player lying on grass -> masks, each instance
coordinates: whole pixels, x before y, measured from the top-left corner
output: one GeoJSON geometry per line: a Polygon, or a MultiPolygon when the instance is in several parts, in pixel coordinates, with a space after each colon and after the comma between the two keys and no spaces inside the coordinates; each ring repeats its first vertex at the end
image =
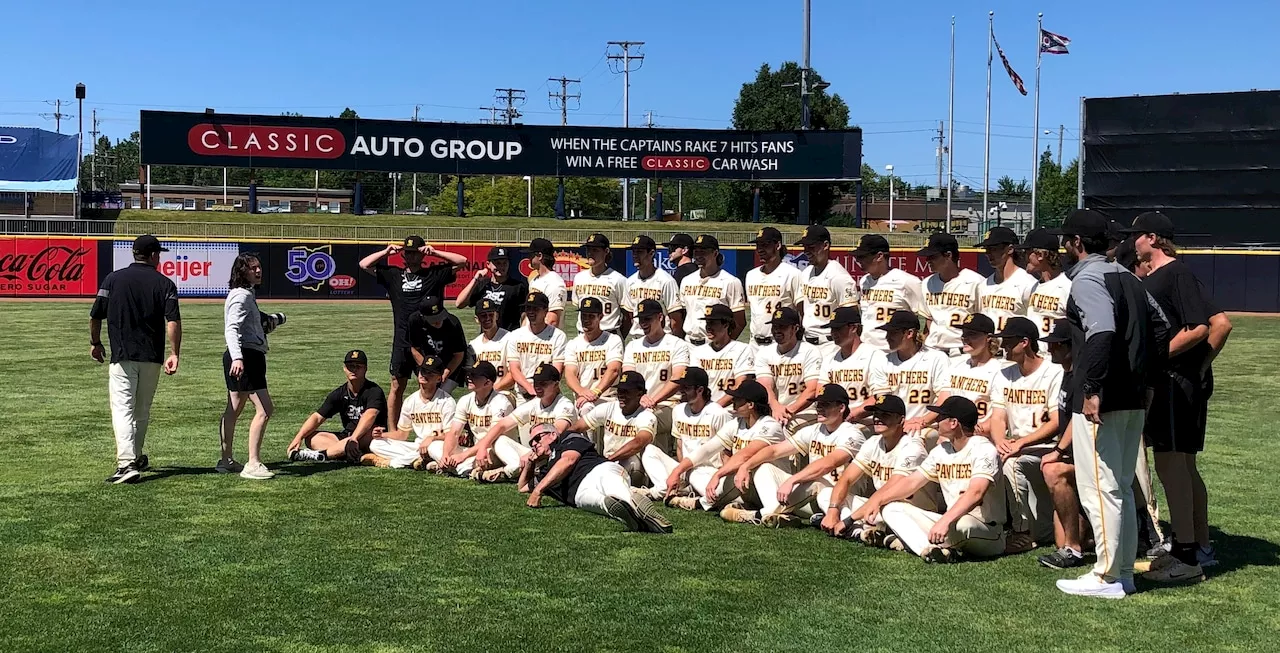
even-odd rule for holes
{"type": "Polygon", "coordinates": [[[655,445],[649,445],[641,455],[644,468],[652,483],[649,496],[665,498],[675,506],[691,510],[697,507],[698,498],[681,490],[686,485],[704,490],[711,477],[721,464],[725,447],[713,445],[705,454],[705,460],[695,460],[691,457],[710,441],[732,442],[738,430],[738,422],[727,410],[712,401],[709,377],[704,369],[688,366],[676,380],[683,400],[672,409],[672,435],[676,449],[674,458],[655,445]]]}
{"type": "Polygon", "coordinates": [[[622,466],[603,457],[595,449],[590,439],[583,434],[571,432],[560,435],[552,424],[540,424],[531,429],[531,452],[525,456],[519,479],[519,491],[530,494],[526,505],[532,508],[541,507],[544,495],[570,506],[618,519],[631,531],[658,533],[672,533],[672,525],[654,510],[651,502],[639,492],[634,497],[627,472],[622,466]]]}
{"type": "Polygon", "coordinates": [[[473,391],[459,399],[451,427],[442,441],[438,441],[429,447],[429,453],[435,465],[427,464],[426,470],[456,475],[461,477],[470,476],[475,468],[475,460],[479,449],[476,445],[477,434],[487,433],[493,425],[511,412],[513,407],[508,395],[494,391],[494,385],[497,379],[497,371],[491,363],[483,361],[476,364],[468,373],[468,387],[473,391]]]}
{"type": "Polygon", "coordinates": [[[550,363],[542,363],[531,376],[537,396],[515,408],[513,412],[497,421],[477,443],[476,469],[481,471],[480,480],[486,482],[501,482],[514,479],[520,470],[523,457],[529,453],[528,440],[519,441],[511,436],[518,431],[531,433],[532,427],[547,424],[555,426],[559,432],[566,430],[579,418],[573,402],[560,392],[561,372],[550,363]]]}
{"type": "Polygon", "coordinates": [[[321,461],[345,458],[348,462],[357,463],[371,439],[375,428],[386,429],[387,401],[382,389],[375,383],[367,379],[368,359],[364,351],[352,350],[343,358],[347,381],[329,394],[319,408],[304,423],[287,449],[290,461],[321,461]],[[321,431],[320,427],[330,418],[341,415],[342,427],[340,431],[321,431]]]}
{"type": "Polygon", "coordinates": [[[428,451],[434,442],[442,441],[453,420],[456,407],[456,401],[441,388],[446,361],[439,356],[428,355],[416,373],[420,390],[404,398],[396,430],[387,431],[369,443],[371,453],[362,457],[362,463],[395,468],[413,467],[420,470],[429,459],[428,451]]]}

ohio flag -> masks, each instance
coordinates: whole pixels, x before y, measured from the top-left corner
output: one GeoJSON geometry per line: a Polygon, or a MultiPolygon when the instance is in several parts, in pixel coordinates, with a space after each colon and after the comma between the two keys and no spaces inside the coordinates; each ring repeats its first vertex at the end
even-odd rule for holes
{"type": "Polygon", "coordinates": [[[1040,52],[1048,54],[1068,54],[1068,46],[1071,42],[1069,38],[1040,29],[1040,52]]]}

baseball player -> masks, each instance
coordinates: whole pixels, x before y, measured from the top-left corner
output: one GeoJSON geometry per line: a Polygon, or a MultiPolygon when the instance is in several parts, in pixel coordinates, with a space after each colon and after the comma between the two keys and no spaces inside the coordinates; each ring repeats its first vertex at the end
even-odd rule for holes
{"type": "Polygon", "coordinates": [[[360,350],[351,350],[345,355],[343,363],[347,381],[329,393],[322,404],[304,423],[288,447],[288,456],[291,461],[307,461],[322,462],[327,460],[344,458],[351,463],[358,463],[364,453],[363,449],[372,438],[375,427],[385,431],[387,400],[380,386],[367,378],[368,362],[366,354],[360,350]],[[320,431],[320,427],[326,420],[339,415],[342,423],[342,431],[320,431]]]}
{"type": "Polygon", "coordinates": [[[992,413],[989,424],[991,438],[996,444],[1002,459],[1006,490],[1012,517],[1011,531],[1005,553],[1020,553],[1053,541],[1053,506],[1041,468],[1042,457],[1054,450],[1058,431],[1058,404],[1063,375],[1062,367],[1041,357],[1039,343],[1040,333],[1036,324],[1027,318],[1018,317],[1007,320],[1005,329],[998,334],[1007,358],[1013,364],[1005,368],[996,376],[992,392],[992,413]]]}
{"type": "Polygon", "coordinates": [[[684,321],[682,325],[684,338],[692,345],[701,346],[707,342],[708,334],[705,321],[707,307],[723,305],[729,308],[733,316],[730,338],[736,341],[746,326],[746,302],[742,282],[734,275],[722,269],[724,258],[719,249],[719,243],[715,236],[703,234],[698,236],[693,245],[693,256],[699,267],[699,273],[685,276],[680,285],[680,301],[685,309],[684,321]]]}
{"type": "Polygon", "coordinates": [[[690,511],[700,507],[697,491],[706,488],[711,476],[720,465],[724,448],[710,450],[703,459],[695,461],[693,457],[705,444],[718,438],[721,443],[732,442],[738,431],[738,422],[727,410],[712,401],[708,375],[700,368],[688,366],[676,380],[680,388],[682,403],[676,405],[671,415],[676,454],[674,458],[654,445],[647,446],[642,454],[642,464],[652,483],[651,497],[663,496],[670,505],[690,511]],[[682,491],[686,481],[690,491],[686,493],[682,491]]]}
{"type": "Polygon", "coordinates": [[[520,434],[518,442],[508,435],[515,431],[531,433],[534,427],[547,424],[566,431],[578,418],[578,413],[572,401],[560,392],[561,372],[551,364],[545,363],[539,365],[532,376],[537,396],[515,408],[511,413],[496,421],[477,443],[476,469],[481,471],[479,479],[484,482],[501,482],[515,478],[520,469],[522,458],[529,453],[529,437],[520,434]],[[495,457],[500,467],[494,464],[495,457]]]}
{"type": "Polygon", "coordinates": [[[801,271],[783,258],[786,252],[780,231],[772,227],[766,227],[759,230],[755,238],[750,242],[755,245],[756,256],[761,264],[747,272],[745,293],[750,312],[750,335],[754,354],[773,345],[772,333],[768,323],[775,309],[781,307],[795,307],[802,289],[801,271]]]}
{"type": "Polygon", "coordinates": [[[818,381],[823,384],[835,383],[844,387],[851,399],[849,421],[869,425],[867,407],[872,405],[873,389],[886,387],[886,356],[884,352],[862,341],[861,311],[854,307],[844,307],[836,310],[829,325],[837,349],[834,354],[823,357],[818,381]]]}
{"type": "Polygon", "coordinates": [[[939,351],[924,348],[921,343],[919,318],[912,311],[895,311],[887,323],[878,328],[885,331],[890,353],[886,356],[885,385],[884,389],[872,388],[872,394],[893,393],[906,403],[907,429],[910,433],[918,431],[926,424],[929,406],[948,385],[950,360],[939,351]]]}
{"type": "Polygon", "coordinates": [[[477,441],[481,434],[487,434],[492,425],[510,413],[514,409],[507,395],[494,391],[494,384],[497,379],[496,369],[489,362],[479,362],[468,372],[470,393],[462,397],[458,402],[450,429],[443,440],[428,447],[428,452],[436,466],[427,465],[427,470],[453,474],[460,477],[470,477],[475,469],[475,461],[478,450],[477,441]]]}
{"type": "Polygon", "coordinates": [[[509,343],[506,351],[507,371],[511,375],[516,393],[524,400],[532,399],[535,395],[534,383],[527,377],[542,363],[550,363],[563,371],[565,361],[566,335],[557,328],[546,323],[549,301],[546,295],[538,291],[531,291],[524,305],[525,314],[528,324],[514,332],[506,339],[509,343]]]}
{"type": "Polygon", "coordinates": [[[602,402],[586,411],[581,411],[578,419],[564,432],[589,433],[596,429],[603,429],[601,453],[609,460],[622,465],[631,476],[633,485],[638,487],[643,484],[644,472],[640,456],[645,447],[653,442],[657,431],[656,416],[652,411],[642,407],[640,403],[646,392],[644,379],[638,372],[625,372],[619,377],[616,400],[602,402]]]}
{"type": "Polygon", "coordinates": [[[689,234],[675,233],[665,246],[668,251],[668,257],[671,267],[674,271],[672,275],[678,287],[685,277],[698,271],[698,264],[692,259],[691,254],[694,239],[689,234]]]}
{"type": "Polygon", "coordinates": [[[817,348],[799,339],[800,318],[795,309],[784,307],[775,310],[770,324],[775,344],[761,351],[755,361],[756,379],[766,390],[773,417],[785,426],[789,435],[798,430],[818,420],[818,416],[812,405],[819,390],[819,376],[822,365],[822,357],[817,348]]]}
{"type": "Polygon", "coordinates": [[[515,386],[514,380],[507,370],[506,357],[510,332],[500,327],[498,321],[500,306],[492,300],[483,299],[475,304],[475,319],[480,328],[480,333],[468,343],[474,362],[488,361],[498,370],[499,378],[494,389],[500,392],[513,393],[515,386]]]}
{"type": "Polygon", "coordinates": [[[704,319],[709,338],[705,344],[693,347],[690,352],[691,364],[706,371],[710,380],[713,401],[724,407],[728,407],[732,400],[726,392],[740,385],[754,373],[754,359],[749,345],[733,339],[730,334],[735,315],[727,305],[719,304],[705,308],[704,319]]]}
{"type": "Polygon", "coordinates": [[[670,451],[671,413],[679,387],[676,380],[682,376],[690,361],[690,349],[687,342],[665,332],[662,306],[655,300],[647,299],[641,301],[637,307],[636,318],[643,331],[641,337],[631,340],[624,349],[622,370],[638,372],[644,379],[648,392],[641,400],[642,406],[655,412],[657,419],[657,437],[658,447],[665,451],[670,451]]]}
{"type": "Polygon", "coordinates": [[[810,265],[802,270],[801,296],[798,300],[797,311],[802,317],[806,343],[819,346],[832,342],[829,323],[836,309],[842,307],[857,307],[860,300],[858,286],[849,273],[841,264],[830,260],[831,240],[829,230],[822,226],[808,226],[795,244],[803,247],[810,265]]]}
{"type": "Polygon", "coordinates": [[[521,304],[528,293],[529,288],[527,280],[511,267],[512,253],[510,248],[503,246],[496,246],[490,249],[486,265],[475,273],[473,277],[459,293],[455,303],[456,309],[465,309],[483,300],[490,300],[500,307],[499,322],[504,329],[512,330],[520,327],[522,315],[521,304]]]}
{"type": "MultiPolygon", "coordinates": [[[[978,407],[980,421],[976,429],[980,435],[986,435],[995,379],[1009,363],[994,355],[1000,351],[1000,341],[994,337],[995,327],[990,318],[983,314],[975,314],[967,317],[961,328],[963,349],[968,358],[952,362],[949,368],[945,390],[938,397],[939,402],[951,396],[962,396],[973,402],[978,407]]],[[[932,424],[934,416],[928,415],[925,419],[925,424],[932,424]]]]}
{"type": "Polygon", "coordinates": [[[530,455],[526,457],[520,476],[519,487],[521,492],[530,494],[526,506],[540,508],[542,496],[547,495],[565,504],[591,512],[608,516],[622,522],[629,531],[660,533],[672,533],[672,525],[655,510],[647,498],[633,494],[627,482],[627,473],[621,466],[602,457],[595,449],[589,438],[577,433],[559,435],[553,427],[539,424],[532,437],[530,455]]]}
{"type": "MultiPolygon", "coordinates": [[[[529,290],[541,292],[548,298],[548,312],[545,322],[559,329],[563,321],[564,303],[567,296],[567,290],[563,279],[555,269],[555,254],[553,244],[548,239],[536,238],[531,241],[529,248],[529,261],[531,272],[528,277],[529,290]]],[[[528,320],[527,316],[522,316],[522,325],[527,325],[528,320]]]]}
{"type": "Polygon", "coordinates": [[[1053,333],[1042,340],[1048,347],[1052,362],[1063,367],[1063,377],[1058,399],[1058,442],[1054,449],[1041,458],[1041,471],[1053,502],[1056,551],[1037,558],[1040,565],[1053,569],[1067,569],[1084,565],[1083,552],[1084,527],[1075,475],[1075,467],[1071,452],[1071,394],[1075,391],[1071,381],[1073,362],[1071,347],[1071,328],[1066,319],[1056,321],[1053,333]]]}
{"type": "MultiPolygon", "coordinates": [[[[638,235],[633,241],[631,248],[637,271],[628,278],[624,303],[624,309],[634,317],[641,302],[646,299],[657,301],[667,317],[666,332],[670,333],[673,329],[672,324],[676,324],[675,331],[680,332],[679,323],[684,317],[684,311],[680,301],[679,287],[671,275],[657,267],[656,242],[648,235],[638,235]]],[[[636,319],[628,335],[633,340],[643,337],[644,331],[636,319]]]]}
{"type": "Polygon", "coordinates": [[[920,278],[901,269],[892,267],[889,243],[882,235],[868,234],[862,237],[859,245],[852,253],[855,260],[865,273],[859,280],[860,306],[867,343],[883,351],[889,351],[883,332],[878,329],[896,310],[908,310],[918,314],[927,314],[927,309],[922,293],[920,278]]]}
{"type": "Polygon", "coordinates": [[[388,430],[379,437],[373,438],[369,445],[371,453],[362,457],[362,463],[395,468],[413,467],[422,469],[424,461],[429,461],[428,449],[431,443],[442,439],[453,421],[456,404],[454,399],[440,388],[446,363],[440,356],[427,356],[416,375],[420,390],[405,397],[396,430],[388,430]]]}
{"type": "Polygon", "coordinates": [[[850,397],[844,388],[837,384],[826,384],[815,401],[820,422],[801,429],[782,442],[765,447],[739,468],[735,475],[735,485],[742,491],[752,482],[761,505],[760,516],[762,525],[777,527],[803,525],[816,514],[823,512],[816,499],[822,491],[830,491],[844,467],[852,461],[866,440],[864,432],[848,422],[850,397]],[[807,460],[807,465],[794,474],[790,474],[775,462],[794,456],[807,460]]]}
{"type": "Polygon", "coordinates": [[[786,437],[782,425],[770,415],[767,390],[756,380],[748,380],[729,392],[733,400],[733,412],[738,418],[738,431],[730,441],[718,437],[715,442],[709,442],[692,457],[695,461],[706,460],[711,452],[733,454],[712,475],[705,488],[697,491],[703,495],[702,506],[710,510],[719,510],[721,518],[727,521],[746,523],[759,523],[759,500],[753,488],[747,488],[746,495],[732,482],[738,469],[764,448],[782,442],[786,437]]]}
{"type": "Polygon", "coordinates": [[[940,351],[954,360],[963,360],[965,356],[961,339],[961,326],[968,317],[979,312],[978,288],[986,281],[979,273],[959,266],[959,246],[953,235],[942,233],[930,234],[927,246],[917,251],[918,256],[925,257],[933,273],[922,282],[922,287],[929,323],[929,333],[925,343],[927,347],[940,351]]]}
{"type": "Polygon", "coordinates": [[[1042,339],[1049,335],[1056,320],[1065,318],[1066,306],[1072,282],[1062,270],[1059,248],[1059,238],[1047,229],[1038,228],[1030,231],[1017,249],[1026,254],[1026,271],[1037,280],[1027,305],[1026,314],[1036,325],[1042,339]]]}
{"type": "Polygon", "coordinates": [[[990,440],[973,433],[978,420],[976,405],[967,399],[957,396],[929,408],[941,417],[938,424],[941,437],[938,444],[913,473],[872,496],[864,507],[876,522],[876,513],[908,549],[928,562],[953,562],[958,552],[980,557],[993,557],[1001,554],[1005,547],[1005,494],[1000,486],[999,454],[990,440]],[[919,508],[905,499],[932,482],[939,485],[945,501],[946,512],[941,514],[919,508]]]}
{"type": "Polygon", "coordinates": [[[575,394],[577,407],[583,414],[599,403],[613,399],[617,395],[612,385],[621,372],[623,351],[622,339],[617,335],[602,331],[601,327],[604,311],[603,302],[595,297],[588,297],[581,300],[578,312],[581,334],[566,344],[565,351],[564,375],[568,386],[575,394]]]}
{"type": "MultiPolygon", "coordinates": [[[[610,240],[602,234],[594,233],[586,240],[583,246],[590,264],[589,268],[581,270],[575,276],[572,290],[575,300],[579,302],[589,297],[599,300],[602,308],[601,329],[623,338],[631,330],[631,316],[624,308],[627,281],[624,276],[609,266],[611,259],[610,240]]],[[[580,314],[577,326],[579,334],[584,330],[580,314]]]]}
{"type": "Polygon", "coordinates": [[[1017,265],[1015,250],[1019,240],[1015,232],[1007,227],[994,227],[988,234],[987,238],[976,245],[985,249],[988,260],[994,271],[978,288],[980,312],[991,318],[997,329],[1002,329],[1007,318],[1019,315],[1025,315],[1029,300],[1037,280],[1017,265]]]}
{"type": "Polygon", "coordinates": [[[435,355],[446,361],[444,391],[451,392],[465,381],[468,349],[465,332],[460,320],[446,309],[441,298],[433,296],[422,300],[417,311],[409,319],[408,334],[413,360],[420,366],[427,355],[435,355]]]}

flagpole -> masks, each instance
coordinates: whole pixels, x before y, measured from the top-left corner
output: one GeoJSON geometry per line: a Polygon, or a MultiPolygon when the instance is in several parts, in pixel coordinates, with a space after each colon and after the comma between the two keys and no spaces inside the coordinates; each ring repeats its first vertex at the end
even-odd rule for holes
{"type": "Polygon", "coordinates": [[[1038,147],[1038,138],[1040,134],[1039,123],[1040,82],[1041,78],[1041,63],[1043,50],[1042,43],[1043,33],[1042,24],[1043,12],[1038,14],[1036,43],[1037,47],[1035,95],[1034,104],[1033,135],[1033,164],[1031,186],[1030,228],[1034,229],[1036,225],[1037,209],[1037,192],[1040,154],[1038,147]]]}
{"type": "Polygon", "coordinates": [[[989,28],[986,97],[985,140],[983,191],[983,206],[982,223],[984,227],[988,217],[989,205],[990,165],[990,139],[991,119],[992,67],[994,34],[993,21],[994,11],[989,11],[989,28]]]}
{"type": "Polygon", "coordinates": [[[946,233],[951,233],[952,207],[952,188],[954,184],[953,162],[954,152],[954,91],[955,55],[955,16],[951,17],[951,47],[948,115],[947,166],[946,213],[945,224],[946,233]]]}

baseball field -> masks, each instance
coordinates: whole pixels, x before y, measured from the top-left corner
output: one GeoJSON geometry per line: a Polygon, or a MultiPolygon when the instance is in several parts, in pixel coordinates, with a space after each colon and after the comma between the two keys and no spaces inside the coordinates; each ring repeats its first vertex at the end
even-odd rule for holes
{"type": "MultiPolygon", "coordinates": [[[[372,357],[371,377],[385,387],[391,323],[386,303],[278,304],[263,301],[263,311],[286,311],[289,321],[272,336],[269,378],[277,412],[268,430],[266,461],[279,475],[258,483],[215,473],[218,419],[225,400],[220,361],[223,346],[221,303],[183,304],[184,345],[179,374],[160,381],[147,448],[154,471],[138,486],[106,486],[114,461],[104,368],[88,358],[87,302],[0,303],[3,425],[0,436],[0,651],[519,651],[1134,650],[1266,650],[1280,629],[1280,487],[1273,464],[1280,459],[1280,319],[1235,316],[1236,328],[1217,366],[1217,392],[1211,404],[1208,449],[1200,460],[1209,489],[1214,539],[1221,562],[1203,585],[1151,588],[1120,602],[1062,596],[1052,582],[1071,573],[1042,569],[1031,553],[987,562],[932,567],[911,556],[833,540],[811,529],[775,531],[724,523],[713,515],[666,511],[677,528],[673,537],[623,533],[617,522],[565,508],[527,509],[513,486],[486,486],[407,471],[324,464],[282,464],[286,445],[303,419],[342,381],[341,356],[349,348],[364,348],[372,357]]],[[[243,462],[249,413],[242,418],[237,449],[243,462]]]]}

